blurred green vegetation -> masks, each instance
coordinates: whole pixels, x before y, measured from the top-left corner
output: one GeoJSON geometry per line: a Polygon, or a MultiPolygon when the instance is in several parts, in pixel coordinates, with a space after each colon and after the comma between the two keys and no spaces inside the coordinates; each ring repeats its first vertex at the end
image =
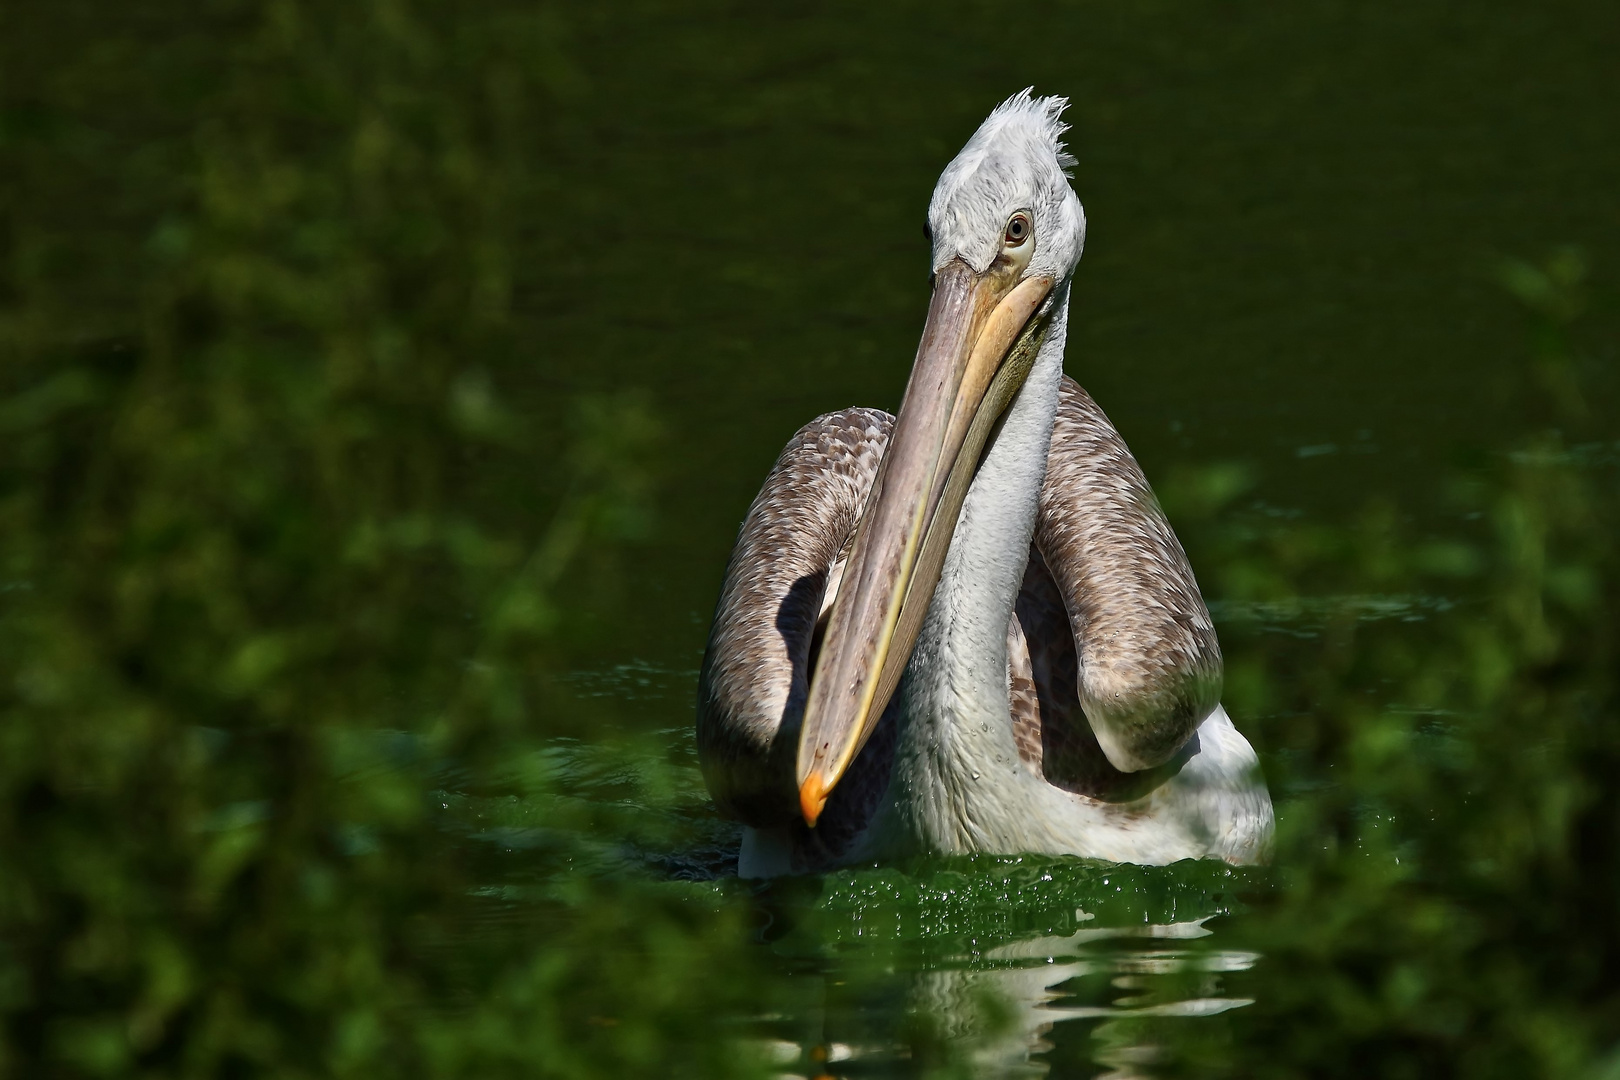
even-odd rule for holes
{"type": "MultiPolygon", "coordinates": [[[[542,117],[567,75],[552,15],[530,4],[220,5],[174,19],[165,49],[134,54],[142,13],[95,11],[102,33],[39,77],[49,96],[8,100],[0,124],[0,688],[0,1073],[12,1076],[618,1076],[651,1070],[720,1077],[742,1068],[721,1040],[667,1036],[703,1028],[737,986],[708,979],[708,966],[741,946],[734,919],[640,880],[570,871],[606,824],[558,799],[530,867],[556,874],[549,889],[503,926],[499,899],[478,895],[510,839],[479,824],[492,800],[545,797],[557,779],[539,738],[569,731],[547,663],[569,618],[554,597],[561,576],[612,570],[611,551],[645,531],[655,422],[633,392],[573,401],[573,431],[542,431],[503,405],[502,382],[552,360],[518,354],[509,331],[512,239],[547,190],[542,117]]],[[[654,804],[672,781],[645,753],[619,785],[654,804]]]]}
{"type": "Polygon", "coordinates": [[[1242,485],[1230,469],[1184,475],[1172,491],[1222,556],[1209,567],[1211,591],[1248,616],[1223,629],[1236,714],[1265,718],[1253,726],[1279,806],[1277,871],[1270,883],[1243,896],[1250,908],[1232,932],[1267,955],[1250,988],[1259,1002],[1222,1032],[1180,1030],[1191,1073],[1252,1076],[1608,1076],[1620,1060],[1620,936],[1612,917],[1620,890],[1620,564],[1613,539],[1620,527],[1615,444],[1594,438],[1594,410],[1581,391],[1581,374],[1595,362],[1579,348],[1574,324],[1583,306],[1585,264],[1578,251],[1564,248],[1540,263],[1501,259],[1494,276],[1528,311],[1531,334],[1519,387],[1523,429],[1462,463],[1444,495],[1474,528],[1443,536],[1415,536],[1391,506],[1375,504],[1350,528],[1221,517],[1214,509],[1242,485]],[[1266,619],[1303,596],[1317,596],[1317,633],[1267,633],[1266,619]],[[1409,601],[1449,597],[1420,611],[1409,601]]]}

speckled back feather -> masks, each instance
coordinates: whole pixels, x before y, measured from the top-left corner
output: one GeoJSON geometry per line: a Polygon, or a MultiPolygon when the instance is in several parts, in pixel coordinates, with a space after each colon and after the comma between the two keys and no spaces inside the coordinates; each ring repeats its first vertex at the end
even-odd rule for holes
{"type": "Polygon", "coordinates": [[[788,824],[798,818],[798,797],[793,783],[794,761],[811,671],[811,650],[829,579],[866,503],[895,418],[877,409],[853,408],[820,416],[799,430],[781,453],[741,525],[713,622],[700,677],[696,732],[700,760],[708,787],[722,813],[759,827],[788,824]]]}
{"type": "Polygon", "coordinates": [[[1134,770],[1156,766],[1170,760],[1220,701],[1222,666],[1216,632],[1186,556],[1140,468],[1118,432],[1085,390],[1067,376],[1063,377],[1034,541],[1049,568],[1068,611],[1077,658],[1079,705],[1111,763],[1134,770]]]}

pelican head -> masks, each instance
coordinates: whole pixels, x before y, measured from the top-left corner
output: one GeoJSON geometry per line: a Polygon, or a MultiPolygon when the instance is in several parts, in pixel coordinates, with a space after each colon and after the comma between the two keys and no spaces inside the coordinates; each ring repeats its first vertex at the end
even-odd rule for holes
{"type": "Polygon", "coordinates": [[[989,116],[939,178],[928,211],[933,290],[921,341],[885,457],[861,519],[812,679],[797,751],[797,780],[803,817],[813,827],[831,792],[871,733],[899,682],[931,601],[972,475],[1003,411],[1026,380],[1055,311],[1066,302],[1067,286],[1083,249],[1086,218],[1064,170],[1074,162],[1061,147],[1063,98],[1033,98],[1028,89],[1003,103],[989,116]]]}

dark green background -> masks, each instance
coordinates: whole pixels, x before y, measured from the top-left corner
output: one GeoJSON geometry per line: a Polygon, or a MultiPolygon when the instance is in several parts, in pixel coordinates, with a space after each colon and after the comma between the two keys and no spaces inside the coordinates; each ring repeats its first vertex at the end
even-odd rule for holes
{"type": "Polygon", "coordinates": [[[1087,251],[1078,270],[1067,367],[1109,411],[1152,477],[1180,462],[1238,458],[1259,468],[1265,500],[1329,515],[1380,491],[1418,508],[1457,443],[1490,441],[1514,409],[1506,373],[1522,353],[1522,322],[1482,272],[1491,257],[1578,242],[1598,269],[1591,316],[1611,339],[1617,313],[1611,266],[1620,248],[1620,148],[1612,104],[1620,99],[1620,19],[1598,5],[1143,4],[1125,5],[813,5],[619,9],[573,28],[577,83],[560,105],[559,184],[579,197],[538,225],[569,245],[564,281],[535,266],[534,333],[579,362],[559,375],[570,386],[646,385],[668,426],[667,506],[657,550],[635,582],[656,606],[623,626],[637,655],[693,655],[706,621],[734,526],[788,433],[814,414],[854,403],[895,407],[927,302],[921,220],[935,177],[995,101],[1026,85],[1070,97],[1076,187],[1089,216],[1087,251]],[[1330,444],[1336,453],[1300,458],[1300,449],[1330,444]]]}

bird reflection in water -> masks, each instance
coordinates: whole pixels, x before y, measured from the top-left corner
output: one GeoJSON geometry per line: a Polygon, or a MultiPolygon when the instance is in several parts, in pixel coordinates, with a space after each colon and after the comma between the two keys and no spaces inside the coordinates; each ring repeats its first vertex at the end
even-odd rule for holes
{"type": "Polygon", "coordinates": [[[1095,1022],[1089,1056],[1108,1080],[1146,1077],[1167,1052],[1155,1041],[1160,1029],[1146,1021],[1209,1017],[1251,1004],[1253,1000],[1224,994],[1222,975],[1252,968],[1258,954],[1193,944],[1210,935],[1205,918],[1162,924],[1084,928],[1063,936],[1043,936],[1005,943],[976,956],[946,958],[930,969],[911,969],[851,995],[837,968],[826,972],[816,990],[820,999],[790,1020],[779,1015],[760,1019],[774,1034],[753,1045],[786,1078],[910,1074],[917,1066],[948,1061],[963,1065],[975,1078],[1047,1077],[1054,1026],[1074,1022],[1095,1022]],[[1107,997],[1107,1004],[1082,1004],[1086,998],[1107,997]],[[903,994],[903,1009],[888,1004],[903,994]]]}

